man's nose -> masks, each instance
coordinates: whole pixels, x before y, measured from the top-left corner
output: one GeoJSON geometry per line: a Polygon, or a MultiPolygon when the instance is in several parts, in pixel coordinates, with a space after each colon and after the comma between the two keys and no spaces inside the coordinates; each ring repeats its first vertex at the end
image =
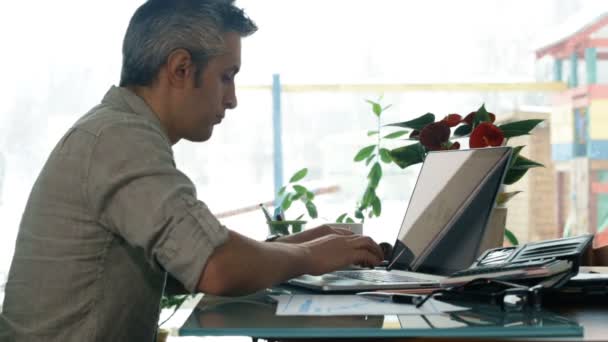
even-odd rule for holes
{"type": "Polygon", "coordinates": [[[232,109],[236,108],[237,104],[237,99],[234,86],[232,86],[228,91],[226,95],[224,100],[224,104],[227,109],[232,109]]]}

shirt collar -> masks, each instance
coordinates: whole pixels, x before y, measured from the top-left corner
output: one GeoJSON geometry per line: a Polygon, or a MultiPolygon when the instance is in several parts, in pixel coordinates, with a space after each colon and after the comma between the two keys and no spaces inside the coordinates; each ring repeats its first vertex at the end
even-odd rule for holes
{"type": "Polygon", "coordinates": [[[143,99],[125,87],[120,87],[112,86],[108,91],[102,100],[102,104],[108,104],[122,111],[129,112],[146,117],[154,123],[161,131],[167,140],[170,141],[158,117],[143,99]]]}

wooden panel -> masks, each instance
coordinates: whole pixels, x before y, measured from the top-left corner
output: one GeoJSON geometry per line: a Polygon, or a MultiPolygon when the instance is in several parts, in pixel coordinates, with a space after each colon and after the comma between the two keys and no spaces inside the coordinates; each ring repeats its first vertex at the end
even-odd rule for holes
{"type": "Polygon", "coordinates": [[[590,102],[589,113],[589,121],[588,125],[589,133],[589,138],[592,140],[608,140],[608,100],[594,100],[590,102]]]}
{"type": "Polygon", "coordinates": [[[554,106],[551,117],[551,140],[552,144],[573,143],[573,120],[572,107],[569,105],[561,105],[559,106],[554,106]]]}

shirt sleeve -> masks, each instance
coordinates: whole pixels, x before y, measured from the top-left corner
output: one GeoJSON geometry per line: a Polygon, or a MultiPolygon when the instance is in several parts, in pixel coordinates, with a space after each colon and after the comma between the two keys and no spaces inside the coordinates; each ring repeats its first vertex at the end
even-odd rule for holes
{"type": "Polygon", "coordinates": [[[145,121],[126,120],[104,128],[101,132],[93,149],[89,167],[86,194],[90,206],[101,224],[107,229],[120,236],[130,245],[142,248],[146,258],[153,267],[161,267],[181,282],[188,291],[195,292],[202,271],[209,257],[216,247],[224,243],[228,236],[228,230],[220,223],[203,202],[197,200],[195,187],[189,178],[176,168],[170,145],[158,128],[145,121]]]}

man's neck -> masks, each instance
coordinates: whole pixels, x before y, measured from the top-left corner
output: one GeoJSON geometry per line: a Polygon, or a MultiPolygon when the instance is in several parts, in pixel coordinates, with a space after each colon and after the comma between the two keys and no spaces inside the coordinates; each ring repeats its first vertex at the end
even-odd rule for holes
{"type": "Polygon", "coordinates": [[[163,90],[158,87],[130,86],[124,87],[129,90],[141,98],[150,108],[159,120],[163,129],[167,135],[172,145],[178,142],[179,138],[170,133],[173,132],[171,121],[171,115],[172,111],[168,102],[162,100],[168,98],[168,94],[160,94],[163,90]]]}

